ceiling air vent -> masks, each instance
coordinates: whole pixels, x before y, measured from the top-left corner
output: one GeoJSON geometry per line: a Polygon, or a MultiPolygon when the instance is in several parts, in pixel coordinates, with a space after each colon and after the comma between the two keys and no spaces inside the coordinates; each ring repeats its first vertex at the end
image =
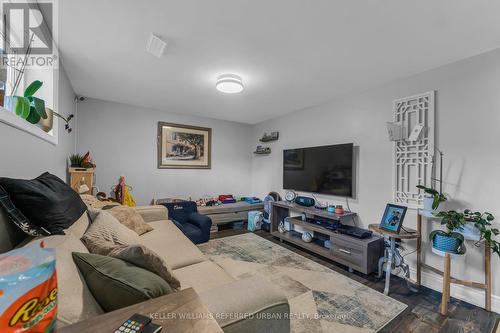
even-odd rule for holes
{"type": "Polygon", "coordinates": [[[146,46],[146,51],[151,54],[159,58],[162,56],[166,47],[167,43],[157,36],[152,33],[151,33],[146,46]]]}

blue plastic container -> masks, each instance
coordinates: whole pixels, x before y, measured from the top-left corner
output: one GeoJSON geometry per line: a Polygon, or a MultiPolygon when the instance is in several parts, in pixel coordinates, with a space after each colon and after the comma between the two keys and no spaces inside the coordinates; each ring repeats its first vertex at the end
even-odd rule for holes
{"type": "Polygon", "coordinates": [[[437,233],[434,237],[433,242],[433,246],[438,250],[446,252],[456,253],[460,252],[458,250],[461,244],[461,240],[460,240],[456,238],[438,234],[437,233]]]}

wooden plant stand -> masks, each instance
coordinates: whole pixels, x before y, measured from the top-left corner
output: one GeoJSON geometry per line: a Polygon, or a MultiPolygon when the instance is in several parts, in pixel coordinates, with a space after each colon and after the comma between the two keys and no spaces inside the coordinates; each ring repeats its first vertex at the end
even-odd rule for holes
{"type": "MultiPolygon", "coordinates": [[[[450,285],[451,283],[473,288],[481,289],[485,291],[485,309],[491,312],[492,284],[491,257],[491,249],[487,243],[484,243],[484,262],[485,266],[484,277],[484,283],[476,282],[462,279],[458,279],[451,276],[451,258],[459,256],[454,254],[440,252],[433,248],[433,252],[436,254],[444,257],[444,271],[441,271],[431,266],[424,263],[417,265],[417,279],[420,283],[421,269],[422,267],[436,274],[443,276],[442,302],[440,309],[440,313],[445,316],[448,314],[448,304],[450,296],[450,285]]],[[[421,232],[422,216],[420,210],[417,214],[417,230],[421,232]]],[[[421,253],[420,255],[421,250],[420,245],[417,245],[417,255],[420,259],[421,253]]]]}

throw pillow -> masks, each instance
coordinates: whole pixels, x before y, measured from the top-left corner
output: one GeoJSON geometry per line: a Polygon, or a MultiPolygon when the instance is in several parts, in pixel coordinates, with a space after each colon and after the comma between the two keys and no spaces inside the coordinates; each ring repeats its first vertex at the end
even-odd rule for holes
{"type": "Polygon", "coordinates": [[[47,230],[52,234],[64,234],[63,230],[69,227],[80,218],[87,208],[77,193],[61,179],[47,172],[32,180],[28,180],[7,178],[0,178],[0,185],[8,192],[11,199],[14,204],[32,224],[47,230]]]}
{"type": "Polygon", "coordinates": [[[104,255],[121,259],[137,266],[145,269],[156,274],[165,280],[173,290],[180,290],[180,281],[175,276],[169,265],[159,256],[155,252],[143,245],[117,245],[111,242],[95,238],[87,238],[85,243],[90,253],[104,255]]]}
{"type": "Polygon", "coordinates": [[[124,307],[142,302],[147,300],[171,293],[172,289],[165,281],[155,274],[146,270],[119,259],[101,255],[73,252],[73,259],[79,270],[83,276],[91,292],[97,301],[105,311],[113,311],[124,307]]]}
{"type": "Polygon", "coordinates": [[[118,221],[130,229],[134,231],[139,235],[141,235],[154,229],[148,224],[144,220],[140,214],[133,208],[128,206],[118,205],[107,205],[101,209],[105,210],[115,217],[118,221]]]}
{"type": "Polygon", "coordinates": [[[9,195],[7,191],[0,185],[0,204],[8,215],[10,220],[21,230],[28,235],[36,237],[46,235],[50,235],[50,232],[30,222],[19,209],[16,208],[11,200],[9,195]]]}
{"type": "Polygon", "coordinates": [[[179,290],[181,286],[180,281],[175,276],[172,270],[164,260],[153,251],[143,245],[121,245],[123,246],[118,246],[111,250],[108,255],[115,258],[121,259],[137,266],[143,268],[156,274],[166,281],[172,289],[179,290]]]}
{"type": "Polygon", "coordinates": [[[88,194],[81,194],[80,196],[82,200],[90,210],[91,208],[96,209],[101,209],[105,206],[113,204],[116,205],[121,205],[118,203],[114,203],[110,201],[101,201],[92,195],[88,194]]]}
{"type": "Polygon", "coordinates": [[[105,241],[113,243],[115,245],[120,245],[139,244],[139,236],[133,231],[122,225],[119,221],[106,211],[97,211],[91,210],[89,214],[93,220],[91,224],[81,239],[86,245],[90,252],[94,253],[99,252],[99,249],[93,248],[98,241],[105,241]]]}

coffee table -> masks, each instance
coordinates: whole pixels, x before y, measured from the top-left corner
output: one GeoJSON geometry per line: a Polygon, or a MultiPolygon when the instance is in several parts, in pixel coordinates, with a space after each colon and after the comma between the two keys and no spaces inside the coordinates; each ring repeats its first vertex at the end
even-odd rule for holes
{"type": "Polygon", "coordinates": [[[221,333],[223,332],[207,308],[203,303],[194,289],[189,288],[184,290],[163,296],[117,310],[67,326],[57,330],[58,333],[82,333],[113,332],[127,319],[134,314],[137,313],[150,317],[154,323],[163,326],[162,332],[167,333],[181,332],[186,333],[221,333]]]}

